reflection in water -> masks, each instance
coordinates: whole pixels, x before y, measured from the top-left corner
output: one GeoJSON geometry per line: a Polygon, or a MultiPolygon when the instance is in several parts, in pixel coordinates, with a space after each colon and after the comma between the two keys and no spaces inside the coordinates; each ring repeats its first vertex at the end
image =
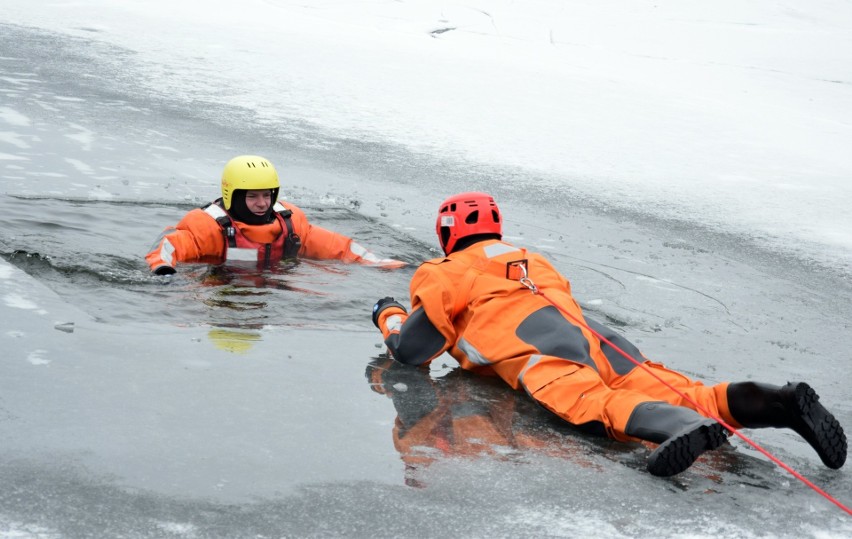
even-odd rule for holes
{"type": "Polygon", "coordinates": [[[276,296],[271,293],[276,290],[304,292],[315,294],[321,293],[301,289],[288,285],[286,279],[298,262],[294,262],[264,270],[246,270],[210,265],[198,280],[202,288],[202,303],[211,308],[208,314],[213,327],[208,333],[208,337],[216,348],[235,354],[245,354],[252,348],[255,342],[262,340],[260,331],[263,327],[262,319],[267,318],[262,312],[267,309],[270,302],[276,301],[276,296]],[[238,317],[239,312],[246,312],[248,316],[238,317]],[[255,315],[250,311],[259,311],[255,315]]]}
{"type": "Polygon", "coordinates": [[[244,354],[250,350],[255,342],[262,340],[261,334],[256,331],[250,331],[241,329],[219,328],[213,328],[208,333],[208,337],[216,348],[225,351],[237,354],[244,354]]]}
{"type": "Polygon", "coordinates": [[[310,261],[292,261],[274,268],[263,270],[213,266],[205,267],[204,272],[194,277],[197,300],[207,307],[205,317],[208,323],[216,327],[247,328],[261,328],[265,325],[302,325],[308,323],[308,317],[300,313],[310,302],[334,302],[335,298],[323,289],[332,287],[334,281],[341,279],[341,273],[331,266],[310,261]],[[292,282],[297,282],[301,286],[294,286],[292,282]]]}
{"type": "Polygon", "coordinates": [[[207,272],[200,278],[202,286],[215,287],[212,295],[204,298],[203,302],[210,307],[219,307],[242,311],[267,308],[271,289],[321,296],[326,294],[321,292],[291,285],[287,282],[287,278],[293,274],[295,269],[300,262],[294,261],[270,270],[242,270],[217,266],[211,266],[207,272]]]}
{"type": "Polygon", "coordinates": [[[523,394],[504,387],[500,380],[489,380],[457,368],[440,378],[432,378],[428,369],[400,364],[385,354],[371,360],[365,374],[372,390],[391,399],[397,412],[393,433],[394,444],[405,464],[405,483],[410,486],[423,487],[422,471],[432,463],[446,458],[491,458],[519,460],[529,451],[566,459],[584,467],[595,466],[586,455],[588,448],[568,433],[560,432],[549,423],[552,419],[547,412],[539,408],[523,394]]]}

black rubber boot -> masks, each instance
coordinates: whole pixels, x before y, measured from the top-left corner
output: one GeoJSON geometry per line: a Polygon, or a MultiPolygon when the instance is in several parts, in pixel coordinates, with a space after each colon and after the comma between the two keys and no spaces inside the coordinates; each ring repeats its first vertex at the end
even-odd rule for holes
{"type": "Polygon", "coordinates": [[[833,415],[819,403],[819,396],[807,383],[801,382],[789,383],[782,387],[753,382],[731,383],[727,388],[728,409],[735,420],[747,428],[773,427],[778,428],[791,428],[806,440],[814,449],[827,467],[837,469],[844,465],[847,452],[847,440],[842,427],[833,415]]]}
{"type": "Polygon", "coordinates": [[[665,477],[675,475],[684,471],[704,452],[718,448],[727,440],[727,432],[722,425],[711,419],[707,418],[688,408],[673,405],[663,402],[647,402],[639,405],[633,410],[625,430],[625,434],[644,440],[660,444],[649,456],[647,468],[652,475],[665,477]]]}

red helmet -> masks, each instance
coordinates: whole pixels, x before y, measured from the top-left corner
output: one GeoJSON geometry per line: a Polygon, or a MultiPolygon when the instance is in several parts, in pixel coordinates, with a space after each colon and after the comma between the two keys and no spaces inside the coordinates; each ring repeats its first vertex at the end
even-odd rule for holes
{"type": "Polygon", "coordinates": [[[502,237],[502,220],[499,209],[492,196],[481,192],[468,192],[455,195],[448,198],[441,203],[436,224],[436,232],[445,255],[451,253],[457,242],[464,237],[481,234],[495,234],[502,237]]]}

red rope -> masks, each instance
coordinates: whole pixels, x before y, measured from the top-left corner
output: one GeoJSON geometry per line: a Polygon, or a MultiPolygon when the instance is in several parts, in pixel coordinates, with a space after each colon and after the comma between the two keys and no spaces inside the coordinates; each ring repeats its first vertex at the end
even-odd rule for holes
{"type": "Polygon", "coordinates": [[[743,440],[779,466],[847,513],[852,515],[852,510],[820,488],[789,466],[720,418],[716,417],[703,407],[679,390],[661,378],[645,365],[634,358],[626,352],[555,302],[526,278],[528,284],[524,284],[534,293],[540,295],[576,323],[589,331],[599,339],[614,349],[622,356],[641,368],[691,404],[705,416],[717,421],[728,430],[743,440]]]}

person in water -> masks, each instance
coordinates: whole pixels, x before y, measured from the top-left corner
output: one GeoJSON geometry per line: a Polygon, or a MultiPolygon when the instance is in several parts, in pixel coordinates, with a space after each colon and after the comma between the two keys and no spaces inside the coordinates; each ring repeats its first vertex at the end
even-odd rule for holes
{"type": "Polygon", "coordinates": [[[255,267],[262,270],[272,268],[283,260],[301,257],[316,259],[333,259],[354,263],[390,268],[402,267],[406,264],[398,260],[378,257],[348,237],[310,223],[302,210],[294,204],[278,200],[280,186],[278,174],[272,164],[265,158],[253,155],[243,155],[231,159],[224,167],[221,179],[221,198],[187,213],[175,227],[166,227],[146,256],[146,261],[154,274],[161,275],[174,274],[178,263],[205,263],[218,266],[255,267]]]}
{"type": "Polygon", "coordinates": [[[390,295],[376,302],[371,315],[395,361],[410,365],[424,365],[448,351],[464,369],[483,374],[496,374],[515,389],[523,388],[533,400],[571,424],[622,441],[644,441],[658,444],[648,457],[647,470],[655,476],[671,476],[686,470],[703,452],[717,448],[727,441],[728,431],[712,417],[719,418],[733,428],[788,427],[800,435],[814,448],[826,467],[838,469],[846,462],[847,442],[844,431],[833,415],[820,403],[817,393],[804,381],[778,386],[755,382],[722,383],[709,386],[645,358],[633,343],[585,315],[571,293],[570,283],[541,255],[502,241],[502,215],[492,196],[474,191],[453,196],[440,203],[435,230],[445,256],[424,262],[415,272],[410,283],[410,312],[390,295]],[[638,359],[637,364],[618,353],[615,347],[638,359]],[[531,292],[531,284],[546,295],[531,292]],[[678,390],[674,392],[656,377],[678,390]]]}

